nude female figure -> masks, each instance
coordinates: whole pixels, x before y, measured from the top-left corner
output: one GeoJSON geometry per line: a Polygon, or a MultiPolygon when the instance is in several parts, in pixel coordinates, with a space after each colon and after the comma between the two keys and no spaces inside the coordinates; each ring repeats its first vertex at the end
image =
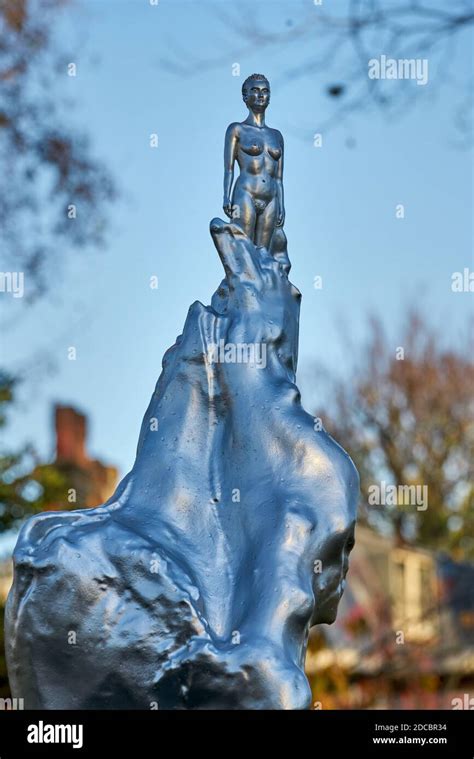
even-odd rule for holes
{"type": "Polygon", "coordinates": [[[226,131],[224,157],[224,192],[223,211],[243,230],[256,246],[269,248],[272,235],[276,226],[283,226],[285,217],[282,179],[283,175],[283,155],[284,151],[283,138],[279,131],[265,125],[265,112],[270,100],[270,86],[268,80],[261,74],[253,74],[243,82],[242,93],[243,99],[249,110],[249,114],[245,121],[231,123],[226,131]],[[233,188],[234,170],[235,161],[239,164],[240,173],[233,188]]]}

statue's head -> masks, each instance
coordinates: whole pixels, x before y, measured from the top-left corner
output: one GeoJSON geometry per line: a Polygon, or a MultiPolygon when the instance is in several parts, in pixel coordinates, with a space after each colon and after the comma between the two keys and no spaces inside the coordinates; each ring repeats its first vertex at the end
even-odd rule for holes
{"type": "Polygon", "coordinates": [[[244,82],[242,86],[242,97],[248,108],[254,112],[264,112],[269,104],[270,98],[270,85],[266,77],[261,74],[251,74],[244,82]]]}

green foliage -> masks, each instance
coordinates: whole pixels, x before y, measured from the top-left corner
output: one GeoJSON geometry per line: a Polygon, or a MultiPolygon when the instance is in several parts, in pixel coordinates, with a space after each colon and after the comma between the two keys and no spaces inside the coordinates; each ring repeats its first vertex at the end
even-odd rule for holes
{"type": "MultiPolygon", "coordinates": [[[[0,447],[0,533],[17,528],[25,517],[46,509],[49,505],[62,502],[67,488],[66,477],[53,465],[37,466],[37,458],[33,448],[28,444],[19,450],[13,451],[0,447]]],[[[9,410],[14,403],[18,380],[0,371],[0,428],[7,426],[9,410]]]]}

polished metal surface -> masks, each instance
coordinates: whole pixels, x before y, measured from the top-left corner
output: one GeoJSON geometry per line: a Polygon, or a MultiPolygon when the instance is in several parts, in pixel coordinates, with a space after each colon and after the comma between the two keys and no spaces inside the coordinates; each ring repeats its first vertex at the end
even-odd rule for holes
{"type": "Polygon", "coordinates": [[[263,117],[269,98],[269,84],[259,75],[245,82],[249,119],[226,132],[226,206],[240,204],[241,216],[228,222],[213,218],[210,231],[226,275],[207,307],[196,301],[190,308],[182,334],[164,356],[163,370],[142,423],[135,464],[109,501],[96,509],[46,513],[30,518],[23,527],[14,554],[15,576],[6,611],[7,658],[13,696],[24,698],[26,708],[251,709],[305,709],[310,705],[310,689],[303,670],[309,626],[334,621],[353,542],[359,486],[355,466],[339,445],[303,409],[295,382],[300,294],[288,279],[289,265],[284,232],[282,174],[283,142],[279,133],[264,126],[263,117]],[[233,158],[242,170],[231,195],[233,158]]]}
{"type": "Polygon", "coordinates": [[[226,132],[224,154],[224,194],[223,209],[227,216],[237,224],[257,246],[269,247],[275,226],[283,226],[285,218],[283,183],[284,142],[280,131],[267,127],[265,121],[265,113],[270,101],[270,86],[268,81],[263,75],[254,74],[246,79],[242,87],[242,94],[249,111],[248,117],[244,121],[231,123],[226,132]],[[240,172],[234,186],[234,166],[237,161],[240,172]]]}

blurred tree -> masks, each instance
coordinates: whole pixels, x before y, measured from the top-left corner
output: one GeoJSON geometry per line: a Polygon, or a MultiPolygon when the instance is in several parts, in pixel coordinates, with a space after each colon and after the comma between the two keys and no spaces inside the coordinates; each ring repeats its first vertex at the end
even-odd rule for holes
{"type": "Polygon", "coordinates": [[[361,517],[371,525],[385,531],[391,528],[399,542],[413,542],[424,547],[449,552],[457,559],[474,559],[474,549],[474,368],[472,347],[468,338],[462,352],[442,347],[440,338],[415,311],[408,316],[400,347],[395,349],[378,319],[372,319],[367,345],[357,353],[363,358],[343,381],[329,376],[328,413],[317,413],[326,428],[351,454],[360,472],[362,496],[361,517]],[[423,511],[402,493],[395,505],[368,505],[370,487],[383,481],[391,485],[427,485],[428,507],[423,511]]]}
{"type": "Polygon", "coordinates": [[[0,0],[0,156],[5,181],[0,184],[0,245],[3,255],[2,267],[23,272],[26,280],[25,298],[32,301],[48,289],[48,276],[56,269],[68,248],[102,244],[104,240],[106,205],[116,196],[113,183],[106,170],[91,154],[86,136],[73,130],[62,118],[66,105],[59,96],[69,81],[71,60],[58,51],[54,31],[59,12],[69,0],[0,0]]]}
{"type": "MultiPolygon", "coordinates": [[[[459,67],[456,46],[463,32],[474,24],[474,11],[472,0],[432,0],[428,3],[421,0],[341,0],[337,3],[320,0],[292,0],[287,3],[288,14],[282,25],[278,15],[270,19],[267,4],[253,2],[225,3],[215,0],[207,4],[209,11],[222,22],[225,33],[208,57],[199,59],[182,50],[177,41],[173,41],[173,54],[160,60],[163,67],[179,75],[191,76],[202,73],[203,69],[230,65],[231,61],[239,61],[257,49],[263,54],[273,48],[283,51],[288,63],[285,75],[272,85],[315,75],[333,105],[327,117],[305,125],[300,122],[293,130],[309,136],[316,130],[323,133],[340,124],[357,111],[373,108],[388,114],[392,118],[402,115],[424,95],[432,98],[435,89],[458,87],[460,96],[454,115],[454,123],[462,146],[470,143],[472,122],[472,75],[468,67],[469,56],[459,67]],[[429,58],[430,86],[395,87],[392,80],[368,78],[368,60],[381,55],[399,60],[429,58]]],[[[308,90],[307,111],[311,97],[308,90]]]]}
{"type": "MultiPolygon", "coordinates": [[[[68,485],[64,474],[51,464],[38,467],[34,449],[27,444],[20,450],[13,452],[0,447],[0,534],[8,530],[16,529],[26,516],[46,509],[51,503],[63,503],[68,485]]],[[[0,429],[6,428],[8,420],[8,413],[14,403],[14,396],[18,381],[0,371],[0,429]]]]}

